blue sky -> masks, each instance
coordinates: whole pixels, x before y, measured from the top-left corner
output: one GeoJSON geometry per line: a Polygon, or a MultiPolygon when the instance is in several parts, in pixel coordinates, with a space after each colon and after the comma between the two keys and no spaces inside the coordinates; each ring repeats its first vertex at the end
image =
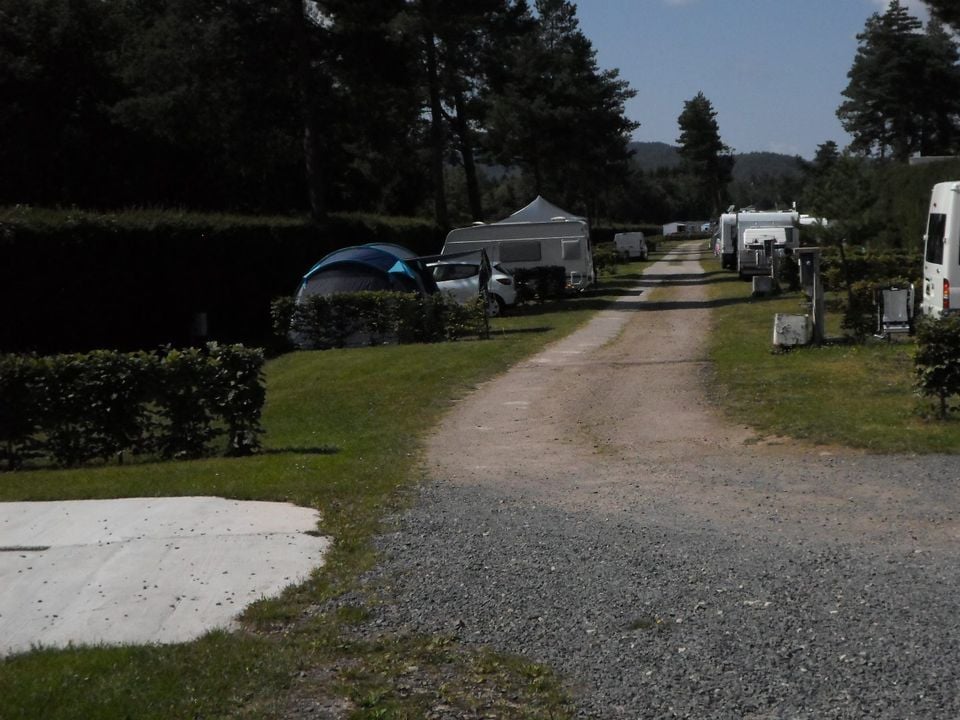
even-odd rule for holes
{"type": "MultiPolygon", "coordinates": [[[[737,152],[770,151],[812,157],[818,144],[834,139],[842,148],[850,141],[835,115],[857,47],[857,37],[871,13],[885,11],[889,0],[575,0],[582,30],[593,43],[602,69],[617,68],[638,94],[627,106],[627,115],[642,125],[634,134],[635,140],[674,143],[680,132],[676,123],[684,102],[702,91],[715,107],[722,140],[737,152]]],[[[929,16],[921,0],[900,0],[913,14],[925,21],[929,16]]]]}

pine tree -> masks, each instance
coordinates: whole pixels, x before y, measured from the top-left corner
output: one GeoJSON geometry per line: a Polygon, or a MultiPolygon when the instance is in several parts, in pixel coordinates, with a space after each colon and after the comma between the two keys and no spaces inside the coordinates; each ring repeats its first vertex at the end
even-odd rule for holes
{"type": "Polygon", "coordinates": [[[930,7],[935,16],[943,22],[952,26],[955,30],[960,31],[960,5],[954,0],[924,0],[925,4],[930,7]]]}
{"type": "Polygon", "coordinates": [[[679,152],[697,189],[698,206],[713,216],[718,215],[722,206],[726,187],[731,180],[734,161],[730,148],[722,142],[716,117],[717,113],[703,93],[699,92],[695,97],[684,103],[684,108],[678,119],[681,134],[677,141],[679,145],[679,152]]]}
{"type": "Polygon", "coordinates": [[[623,183],[629,171],[627,145],[631,132],[639,125],[625,117],[625,103],[636,94],[615,70],[599,70],[593,45],[579,28],[575,5],[567,0],[536,0],[537,16],[533,31],[520,37],[507,60],[507,68],[490,98],[490,112],[483,144],[492,157],[502,164],[522,167],[535,193],[547,195],[575,211],[587,214],[595,213],[606,188],[623,183]]]}
{"type": "Polygon", "coordinates": [[[956,44],[938,23],[931,23],[926,33],[921,32],[922,24],[896,0],[892,0],[884,15],[875,14],[868,19],[863,33],[857,36],[860,44],[852,66],[848,73],[849,83],[843,94],[846,99],[836,112],[843,126],[853,137],[849,149],[858,154],[903,160],[913,153],[935,154],[949,151],[957,136],[958,100],[957,90],[960,77],[956,44]]]}

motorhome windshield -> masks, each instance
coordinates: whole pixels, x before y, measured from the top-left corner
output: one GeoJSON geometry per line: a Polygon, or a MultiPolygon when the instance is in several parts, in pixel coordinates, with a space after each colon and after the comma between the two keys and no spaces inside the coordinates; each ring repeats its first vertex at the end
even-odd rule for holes
{"type": "Polygon", "coordinates": [[[927,262],[938,264],[943,264],[944,244],[946,224],[946,214],[938,213],[931,213],[929,218],[925,258],[927,262]]]}

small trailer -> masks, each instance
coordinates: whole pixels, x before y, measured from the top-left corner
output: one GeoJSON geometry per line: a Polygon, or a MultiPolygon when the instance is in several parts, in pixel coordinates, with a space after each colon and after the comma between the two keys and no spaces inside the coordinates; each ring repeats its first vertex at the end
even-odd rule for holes
{"type": "Polygon", "coordinates": [[[568,289],[583,290],[595,283],[595,275],[588,223],[585,218],[572,215],[538,196],[533,202],[503,220],[492,223],[480,223],[449,231],[441,255],[471,251],[485,250],[491,262],[511,270],[549,266],[561,266],[565,269],[568,289]]]}
{"type": "Polygon", "coordinates": [[[960,181],[949,181],[934,185],[931,193],[927,229],[924,239],[923,291],[921,306],[921,313],[938,318],[941,314],[960,311],[960,181]]]}
{"type": "Polygon", "coordinates": [[[614,239],[615,248],[619,256],[628,260],[639,260],[643,261],[647,260],[648,254],[648,250],[644,234],[643,232],[628,232],[615,234],[614,239]]]}

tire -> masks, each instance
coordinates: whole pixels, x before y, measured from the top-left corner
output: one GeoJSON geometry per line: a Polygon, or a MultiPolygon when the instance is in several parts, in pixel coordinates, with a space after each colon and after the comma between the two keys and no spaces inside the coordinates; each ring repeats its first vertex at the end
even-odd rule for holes
{"type": "Polygon", "coordinates": [[[489,297],[487,312],[488,317],[498,317],[503,315],[505,311],[505,304],[502,298],[498,295],[494,294],[490,294],[489,297]]]}

